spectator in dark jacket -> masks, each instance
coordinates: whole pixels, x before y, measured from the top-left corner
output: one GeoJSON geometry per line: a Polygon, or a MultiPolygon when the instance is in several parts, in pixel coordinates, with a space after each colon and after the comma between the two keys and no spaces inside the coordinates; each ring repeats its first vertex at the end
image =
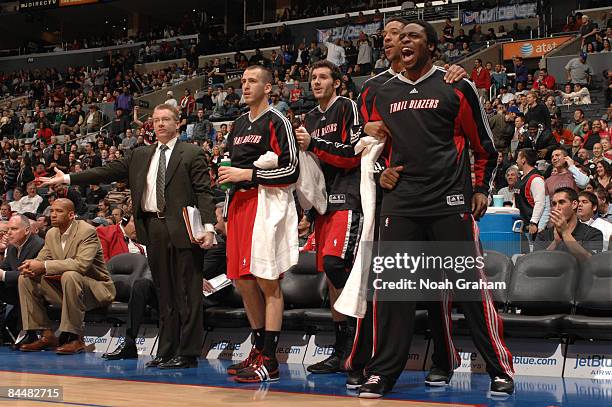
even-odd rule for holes
{"type": "Polygon", "coordinates": [[[528,110],[525,114],[525,117],[528,124],[532,121],[535,121],[544,125],[545,129],[551,130],[551,120],[549,111],[547,107],[543,104],[539,102],[538,97],[536,92],[532,91],[527,93],[526,97],[528,106],[528,110]]]}

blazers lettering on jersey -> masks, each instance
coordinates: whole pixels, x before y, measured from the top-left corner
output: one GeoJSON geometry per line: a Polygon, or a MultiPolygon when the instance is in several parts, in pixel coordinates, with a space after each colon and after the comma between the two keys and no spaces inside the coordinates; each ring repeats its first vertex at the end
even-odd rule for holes
{"type": "Polygon", "coordinates": [[[252,120],[247,112],[234,122],[234,128],[228,137],[228,149],[231,153],[232,167],[254,169],[252,182],[241,183],[239,187],[251,187],[255,184],[274,185],[285,185],[295,183],[299,174],[298,163],[297,144],[289,121],[281,114],[273,108],[269,107],[252,120]],[[253,163],[262,155],[269,151],[273,151],[278,157],[278,168],[266,170],[254,168],[253,163]]]}
{"type": "Polygon", "coordinates": [[[444,71],[434,66],[427,74],[413,83],[400,73],[380,86],[375,95],[370,120],[384,120],[392,135],[389,147],[384,153],[390,166],[405,166],[395,190],[384,192],[382,216],[395,215],[407,216],[427,212],[434,215],[469,212],[469,205],[474,191],[488,194],[496,169],[497,153],[494,146],[490,129],[474,88],[469,81],[463,80],[451,85],[442,86],[444,71]],[[472,188],[469,175],[470,169],[469,148],[473,151],[475,161],[476,185],[472,188]],[[463,195],[463,199],[446,199],[463,195]],[[429,160],[423,161],[421,156],[427,156],[429,160]],[[417,89],[417,93],[412,93],[411,89],[417,89]],[[418,166],[411,164],[420,162],[418,166]]]}
{"type": "Polygon", "coordinates": [[[322,171],[324,175],[329,204],[326,212],[340,210],[352,210],[361,211],[359,192],[360,167],[360,155],[355,153],[355,146],[360,137],[360,119],[357,105],[350,99],[343,97],[335,97],[330,102],[324,112],[319,106],[308,112],[304,121],[304,126],[312,137],[308,149],[319,158],[322,171]]]}

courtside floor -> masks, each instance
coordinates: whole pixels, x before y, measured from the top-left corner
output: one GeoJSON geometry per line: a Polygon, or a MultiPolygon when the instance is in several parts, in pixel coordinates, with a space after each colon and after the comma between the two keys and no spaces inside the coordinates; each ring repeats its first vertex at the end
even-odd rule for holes
{"type": "Polygon", "coordinates": [[[0,398],[0,405],[15,406],[69,405],[74,406],[230,406],[250,403],[254,406],[296,406],[361,406],[365,407],[410,406],[428,407],[463,406],[497,406],[501,407],[524,406],[534,407],[571,406],[581,407],[612,406],[612,380],[569,379],[522,376],[516,377],[516,395],[506,399],[493,399],[487,395],[489,380],[486,375],[461,373],[455,375],[449,389],[428,389],[423,384],[424,372],[404,372],[395,390],[382,400],[361,400],[344,387],[345,375],[309,375],[301,364],[282,365],[280,382],[258,385],[244,385],[236,383],[225,374],[226,361],[200,359],[199,368],[171,371],[144,368],[150,357],[141,357],[137,360],[114,361],[108,362],[101,359],[99,354],[90,353],[72,356],[59,356],[49,352],[35,353],[15,352],[6,347],[0,347],[0,386],[63,386],[63,400],[53,402],[8,400],[0,398]]]}

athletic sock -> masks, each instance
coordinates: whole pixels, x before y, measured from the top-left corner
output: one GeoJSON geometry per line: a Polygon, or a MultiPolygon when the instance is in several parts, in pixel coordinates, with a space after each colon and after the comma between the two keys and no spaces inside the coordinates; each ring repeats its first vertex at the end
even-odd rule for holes
{"type": "Polygon", "coordinates": [[[265,337],[263,350],[263,354],[270,358],[276,358],[276,351],[280,335],[280,331],[265,331],[265,337]]]}
{"type": "Polygon", "coordinates": [[[261,328],[257,329],[253,329],[252,332],[252,336],[254,341],[254,345],[257,350],[262,351],[264,347],[264,339],[265,337],[264,332],[265,332],[264,328],[261,328]]]}

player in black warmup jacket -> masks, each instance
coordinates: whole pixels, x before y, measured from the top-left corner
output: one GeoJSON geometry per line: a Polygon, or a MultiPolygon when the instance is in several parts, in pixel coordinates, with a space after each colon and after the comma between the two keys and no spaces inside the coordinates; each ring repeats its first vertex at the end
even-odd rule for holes
{"type": "Polygon", "coordinates": [[[336,340],[333,354],[323,361],[310,366],[306,369],[312,373],[334,373],[341,370],[341,364],[351,351],[354,333],[354,318],[349,319],[335,310],[333,306],[345,285],[354,261],[363,223],[360,195],[360,155],[355,154],[354,148],[360,136],[360,127],[359,116],[356,103],[346,97],[336,96],[341,82],[341,73],[338,67],[328,61],[318,61],[311,68],[311,87],[319,105],[306,114],[303,126],[296,130],[296,136],[301,149],[312,152],[319,158],[326,185],[328,197],[327,210],[324,215],[316,214],[315,223],[315,235],[318,271],[326,273],[330,296],[331,311],[334,323],[336,340]]]}
{"type": "MultiPolygon", "coordinates": [[[[390,131],[388,165],[379,182],[386,190],[382,200],[380,241],[474,241],[474,254],[479,254],[478,234],[474,218],[479,218],[486,211],[489,186],[495,172],[497,155],[488,125],[473,84],[465,79],[452,85],[444,83],[444,71],[433,66],[431,57],[437,46],[437,39],[434,29],[429,23],[418,21],[405,25],[401,35],[403,60],[405,72],[386,82],[376,93],[371,121],[383,120],[390,131]],[[469,149],[474,153],[475,187],[473,191],[471,180],[469,149]]],[[[360,387],[359,396],[367,398],[380,397],[394,386],[406,363],[414,326],[415,302],[379,301],[377,307],[379,330],[373,357],[366,366],[367,382],[360,387]]],[[[482,291],[482,302],[462,302],[462,308],[477,348],[487,363],[487,370],[491,377],[491,393],[508,395],[514,391],[512,357],[502,338],[502,324],[488,291],[482,291]]],[[[428,378],[446,385],[458,360],[455,349],[441,349],[452,342],[448,331],[435,322],[431,327],[434,344],[434,368],[428,378]]],[[[439,304],[433,302],[429,316],[434,321],[442,321],[445,317],[439,304]]]]}
{"type": "MultiPolygon", "coordinates": [[[[387,21],[383,32],[385,53],[387,58],[391,63],[391,67],[366,81],[363,86],[358,101],[358,107],[364,126],[363,133],[382,139],[389,136],[389,130],[383,121],[371,121],[374,106],[373,102],[377,91],[382,85],[402,71],[403,67],[400,36],[401,32],[407,21],[401,18],[392,18],[387,21]]],[[[376,313],[376,307],[373,301],[368,301],[366,315],[362,318],[358,319],[354,341],[351,353],[346,359],[344,369],[348,371],[346,387],[351,390],[357,390],[365,380],[364,369],[372,355],[374,340],[377,335],[372,320],[380,318],[376,313]]],[[[467,73],[460,65],[451,65],[443,79],[448,83],[456,82],[468,77],[467,73]]],[[[382,198],[382,190],[377,182],[377,195],[375,240],[378,240],[379,221],[382,198]]],[[[386,166],[384,159],[380,159],[375,166],[377,180],[386,166]]],[[[429,320],[431,324],[443,324],[446,320],[438,321],[429,320]]]]}
{"type": "MultiPolygon", "coordinates": [[[[250,110],[235,121],[233,130],[228,137],[228,150],[231,155],[231,167],[223,166],[219,168],[219,180],[221,184],[229,182],[234,184],[234,192],[228,211],[226,250],[227,254],[227,277],[234,281],[241,294],[254,339],[254,346],[245,361],[227,367],[227,373],[234,376],[236,381],[248,383],[279,380],[279,372],[276,351],[281,328],[284,304],[279,280],[256,277],[251,274],[251,249],[253,240],[260,238],[253,229],[258,205],[258,185],[269,187],[278,187],[296,183],[299,174],[297,145],[289,120],[269,105],[268,101],[272,86],[272,76],[269,70],[261,66],[255,65],[246,69],[241,80],[244,99],[250,110]],[[278,156],[278,167],[271,169],[258,169],[253,163],[270,150],[278,156]]],[[[295,229],[297,241],[297,223],[295,229]]]]}

